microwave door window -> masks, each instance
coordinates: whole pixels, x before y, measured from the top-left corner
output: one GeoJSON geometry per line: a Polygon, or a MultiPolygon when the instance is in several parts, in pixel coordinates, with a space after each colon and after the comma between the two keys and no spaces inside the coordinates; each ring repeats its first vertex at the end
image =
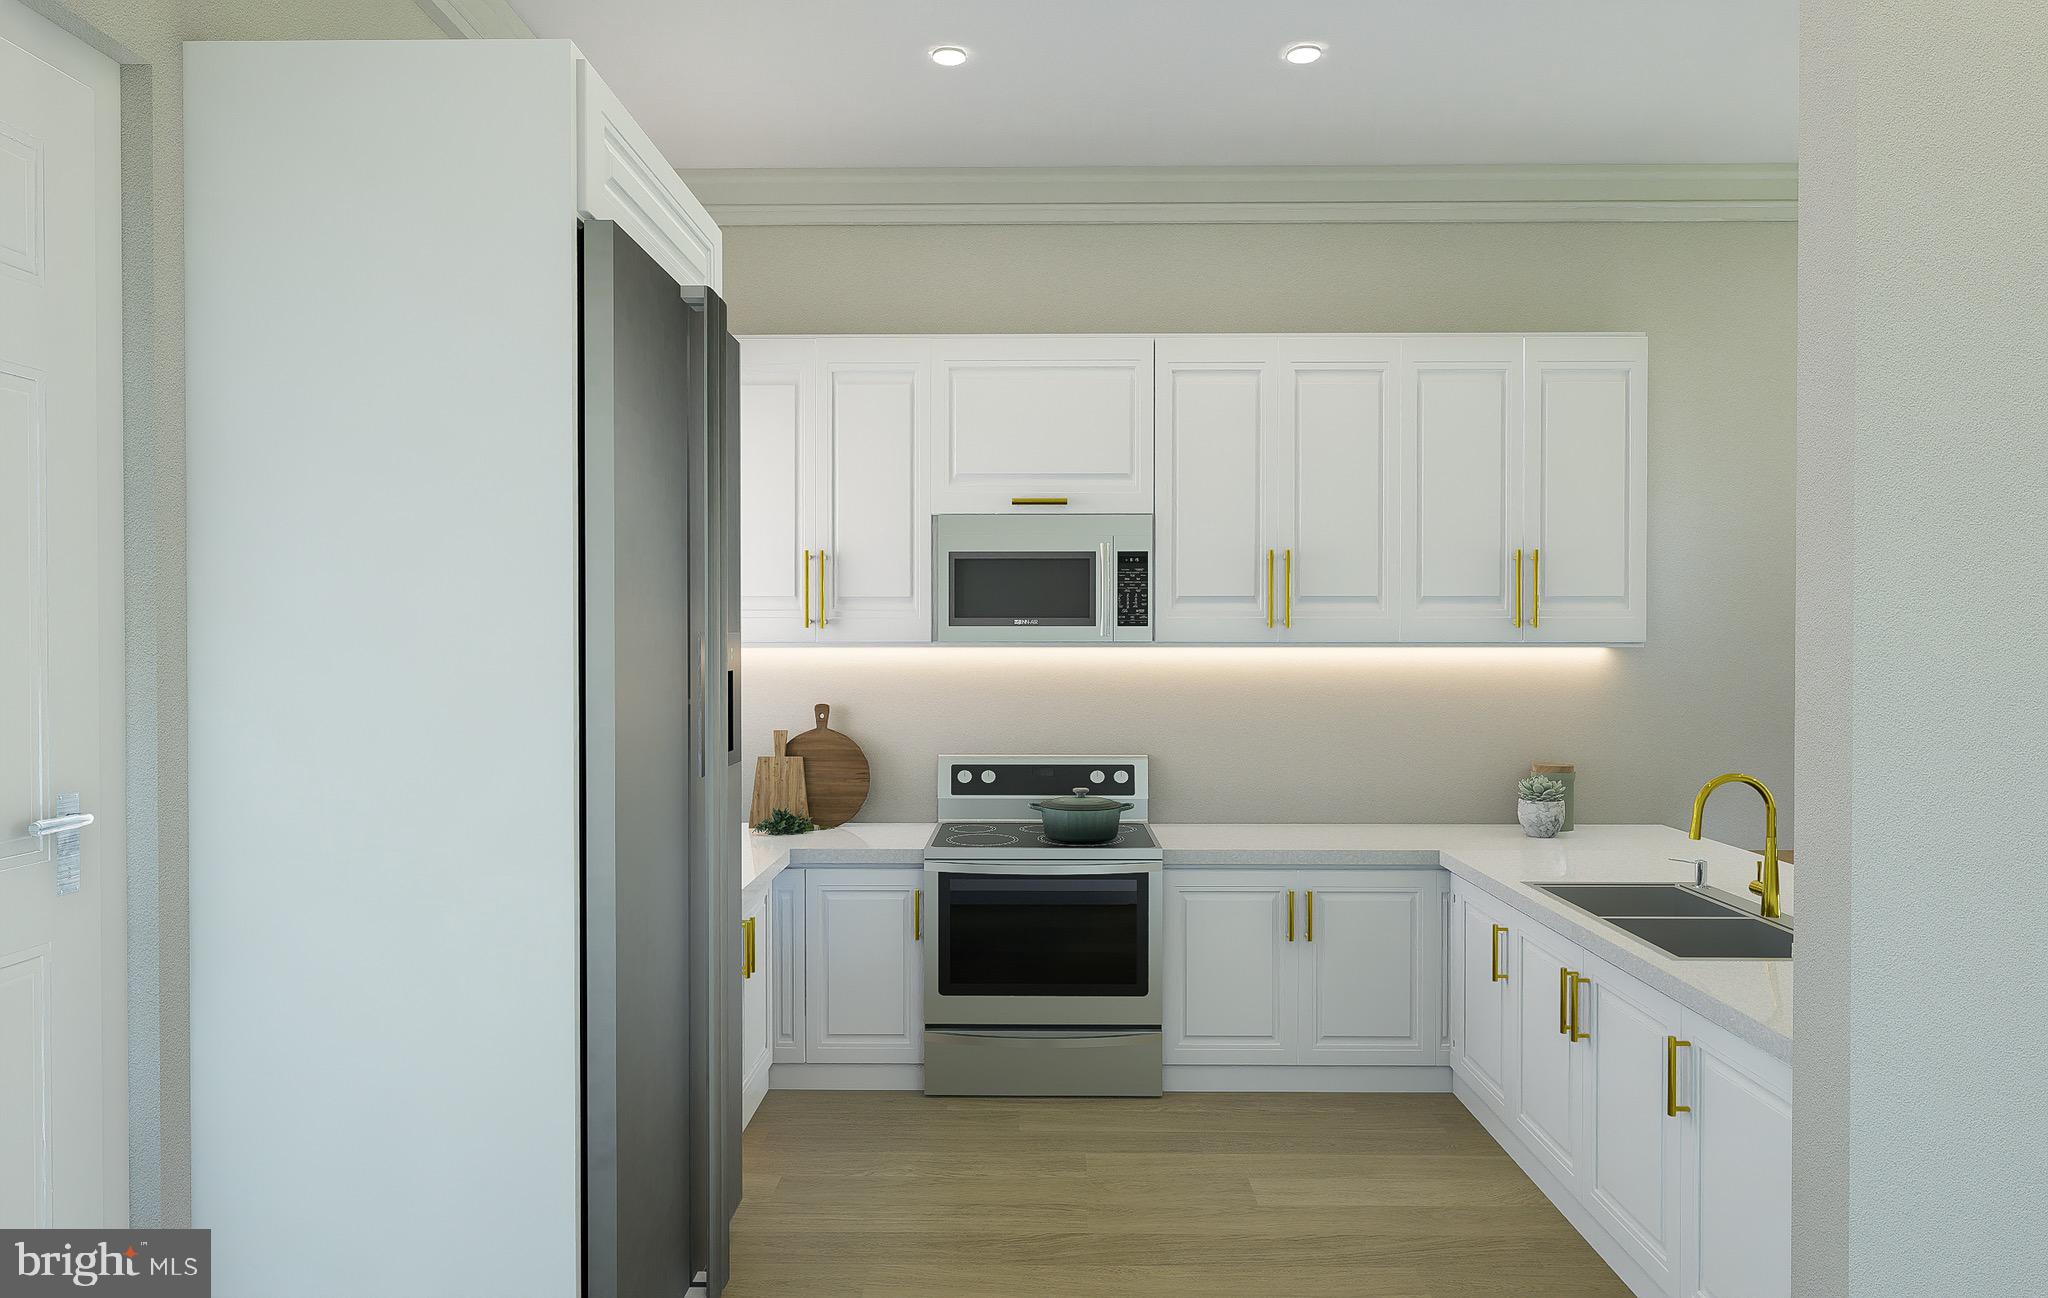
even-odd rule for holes
{"type": "Polygon", "coordinates": [[[1023,626],[1086,627],[1096,625],[1097,559],[1095,552],[1012,552],[955,552],[950,555],[950,624],[957,626],[1023,626]]]}

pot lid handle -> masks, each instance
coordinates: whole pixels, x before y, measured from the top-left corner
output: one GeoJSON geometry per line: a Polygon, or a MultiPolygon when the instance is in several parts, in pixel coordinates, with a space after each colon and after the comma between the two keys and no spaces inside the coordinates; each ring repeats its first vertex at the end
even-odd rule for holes
{"type": "Polygon", "coordinates": [[[1079,796],[1084,796],[1088,794],[1089,790],[1085,785],[1080,787],[1076,787],[1071,790],[1074,795],[1079,796]]]}

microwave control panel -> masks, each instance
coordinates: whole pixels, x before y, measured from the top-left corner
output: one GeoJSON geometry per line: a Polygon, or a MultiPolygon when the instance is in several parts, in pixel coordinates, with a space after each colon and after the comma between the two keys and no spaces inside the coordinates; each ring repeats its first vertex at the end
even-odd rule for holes
{"type": "Polygon", "coordinates": [[[1130,552],[1119,551],[1117,557],[1117,626],[1122,627],[1146,627],[1149,620],[1149,553],[1144,551],[1130,552]]]}

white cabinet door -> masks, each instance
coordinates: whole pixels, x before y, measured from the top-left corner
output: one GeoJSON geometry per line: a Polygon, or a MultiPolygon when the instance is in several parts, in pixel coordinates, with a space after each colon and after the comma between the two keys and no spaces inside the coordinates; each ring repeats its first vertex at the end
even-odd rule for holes
{"type": "Polygon", "coordinates": [[[1682,1292],[1692,1298],[1783,1298],[1790,1293],[1790,1238],[1792,1079],[1790,1067],[1686,1013],[1683,1040],[1690,1043],[1677,1051],[1681,1102],[1691,1109],[1679,1119],[1684,1125],[1690,1249],[1682,1292]]]}
{"type": "Polygon", "coordinates": [[[1457,884],[1456,895],[1461,937],[1453,1069],[1480,1098],[1504,1118],[1510,1113],[1510,995],[1517,985],[1518,972],[1512,964],[1516,919],[1489,896],[1465,884],[1457,884]]]}
{"type": "Polygon", "coordinates": [[[1294,1063],[1298,1041],[1295,890],[1289,877],[1272,871],[1187,870],[1169,873],[1165,884],[1166,936],[1164,975],[1165,1061],[1170,1064],[1294,1063]]]}
{"type": "Polygon", "coordinates": [[[1578,948],[1535,924],[1523,924],[1514,936],[1514,982],[1512,992],[1512,1114],[1515,1126],[1530,1148],[1570,1186],[1579,1182],[1584,1128],[1582,1067],[1587,1045],[1571,1037],[1570,973],[1582,970],[1584,959],[1578,948]]]}
{"type": "Polygon", "coordinates": [[[1681,1124],[1667,1115],[1667,1038],[1682,1033],[1679,1011],[1672,1002],[1596,959],[1586,958],[1586,981],[1578,990],[1585,1042],[1580,1043],[1589,1117],[1582,1161],[1581,1199],[1667,1293],[1677,1292],[1684,1230],[1681,1124]]]}
{"type": "Polygon", "coordinates": [[[1646,631],[1647,461],[1647,341],[1639,335],[1532,336],[1527,342],[1526,406],[1527,454],[1525,473],[1523,542],[1529,549],[1529,621],[1524,639],[1533,643],[1641,643],[1646,631]]]}
{"type": "Polygon", "coordinates": [[[1299,1001],[1301,1062],[1355,1064],[1437,1064],[1441,1024],[1440,938],[1443,871],[1327,870],[1294,876],[1304,892],[1299,1001]]]}
{"type": "Polygon", "coordinates": [[[1395,593],[1400,547],[1397,492],[1402,392],[1399,338],[1281,338],[1280,361],[1270,377],[1276,413],[1273,487],[1275,540],[1281,551],[1278,578],[1279,624],[1289,642],[1357,643],[1390,642],[1399,639],[1395,593]]]}
{"type": "Polygon", "coordinates": [[[741,1071],[742,1075],[742,1125],[749,1121],[767,1091],[773,1052],[772,1025],[773,942],[771,938],[772,922],[768,895],[764,890],[742,903],[741,1071]]]}
{"type": "Polygon", "coordinates": [[[683,184],[680,177],[587,62],[577,62],[579,136],[578,192],[580,209],[591,217],[614,221],[682,286],[705,285],[721,291],[721,232],[708,213],[683,184]]]}
{"type": "Polygon", "coordinates": [[[815,552],[819,547],[815,516],[816,438],[809,433],[822,422],[823,393],[815,340],[805,338],[749,338],[741,341],[741,607],[744,638],[750,642],[786,643],[816,638],[815,552]]]}
{"type": "Polygon", "coordinates": [[[866,869],[814,868],[806,870],[805,927],[806,951],[805,1057],[807,1064],[919,1063],[922,1055],[922,960],[912,917],[923,875],[920,869],[866,869]]]}
{"type": "Polygon", "coordinates": [[[1399,590],[1402,639],[1423,642],[1519,642],[1524,614],[1518,612],[1516,548],[1522,545],[1523,422],[1523,340],[1518,337],[1419,337],[1405,340],[1401,481],[1404,542],[1399,590]]]}
{"type": "Polygon", "coordinates": [[[1283,638],[1275,590],[1280,528],[1272,515],[1278,492],[1270,485],[1282,471],[1276,434],[1278,391],[1272,338],[1162,338],[1157,364],[1158,474],[1153,576],[1155,635],[1159,641],[1263,643],[1283,638]]]}
{"type": "Polygon", "coordinates": [[[1024,336],[938,337],[936,344],[937,435],[932,441],[930,458],[931,508],[938,513],[989,512],[1059,508],[1082,512],[1149,513],[1153,508],[1153,339],[1141,336],[1024,336]],[[1014,504],[1032,500],[1060,500],[1064,505],[1014,504]]]}
{"type": "Polygon", "coordinates": [[[767,957],[772,963],[769,985],[772,1007],[771,1039],[774,1063],[803,1063],[805,1058],[805,1036],[804,1013],[806,989],[805,972],[804,873],[789,869],[772,882],[770,925],[775,937],[767,957]]]}
{"type": "Polygon", "coordinates": [[[920,480],[920,457],[929,420],[929,344],[917,339],[820,339],[820,403],[816,453],[817,509],[816,607],[822,640],[846,642],[929,641],[929,529],[920,480]]]}

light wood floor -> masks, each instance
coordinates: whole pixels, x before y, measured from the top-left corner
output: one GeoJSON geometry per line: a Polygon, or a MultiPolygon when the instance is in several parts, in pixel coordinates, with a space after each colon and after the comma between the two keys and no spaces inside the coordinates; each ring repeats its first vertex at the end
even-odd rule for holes
{"type": "Polygon", "coordinates": [[[727,1298],[1116,1298],[1217,1296],[1303,1298],[1462,1298],[1481,1293],[1533,1298],[1627,1298],[1627,1289],[1456,1100],[1448,1095],[1171,1095],[1159,1100],[934,1099],[909,1092],[771,1092],[745,1135],[745,1198],[734,1225],[734,1271],[727,1298]]]}

